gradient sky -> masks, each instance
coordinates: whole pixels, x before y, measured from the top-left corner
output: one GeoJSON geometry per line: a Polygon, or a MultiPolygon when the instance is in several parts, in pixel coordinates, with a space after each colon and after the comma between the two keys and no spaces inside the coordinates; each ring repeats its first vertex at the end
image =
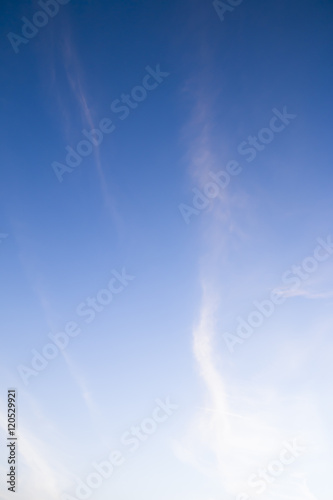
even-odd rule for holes
{"type": "Polygon", "coordinates": [[[332,287],[333,254],[295,288],[286,283],[282,275],[314,254],[318,238],[326,239],[333,233],[332,174],[332,62],[333,3],[328,0],[243,1],[221,20],[211,1],[195,0],[180,2],[71,0],[15,53],[7,33],[22,35],[23,17],[31,20],[40,7],[37,1],[3,2],[1,8],[1,123],[0,242],[1,292],[1,479],[0,500],[13,498],[4,481],[8,466],[5,444],[7,388],[18,389],[18,500],[60,500],[65,492],[75,498],[76,482],[93,472],[92,464],[106,459],[112,450],[121,450],[126,462],[89,497],[95,500],[188,500],[331,500],[333,450],[331,389],[333,344],[332,287]],[[249,477],[277,458],[285,442],[299,437],[307,449],[261,496],[246,484],[249,477]],[[43,370],[24,383],[17,366],[31,367],[32,349],[41,353],[50,333],[62,332],[68,322],[76,321],[82,332],[43,370]],[[96,128],[105,117],[111,119],[116,129],[59,182],[52,165],[65,160],[67,146],[75,148],[84,137],[81,131],[96,128]],[[157,400],[168,397],[179,408],[133,453],[121,443],[122,434],[152,415],[157,400]],[[245,320],[255,308],[253,302],[267,300],[274,288],[285,299],[249,338],[230,352],[224,334],[235,335],[240,317],[245,320]],[[186,224],[178,206],[192,206],[195,188],[202,192],[211,180],[209,173],[223,171],[232,159],[243,169],[202,211],[197,210],[186,224]],[[79,305],[106,287],[114,272],[124,270],[134,278],[89,324],[75,312],[79,305]],[[142,83],[148,68],[157,68],[169,75],[124,119],[109,108],[113,102],[142,83]],[[249,162],[238,146],[268,126],[275,110],[284,111],[297,116],[249,162]]]}

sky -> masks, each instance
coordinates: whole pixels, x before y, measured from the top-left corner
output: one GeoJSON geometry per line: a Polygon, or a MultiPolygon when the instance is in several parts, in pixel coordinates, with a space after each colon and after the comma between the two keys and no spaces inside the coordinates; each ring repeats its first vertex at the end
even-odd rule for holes
{"type": "Polygon", "coordinates": [[[7,483],[8,465],[7,390],[16,389],[15,499],[45,500],[147,500],[331,500],[333,453],[331,385],[332,374],[333,233],[332,222],[332,52],[333,4],[328,0],[253,0],[158,2],[151,1],[53,0],[4,2],[1,6],[1,94],[0,271],[1,306],[0,500],[14,498],[7,483]]]}

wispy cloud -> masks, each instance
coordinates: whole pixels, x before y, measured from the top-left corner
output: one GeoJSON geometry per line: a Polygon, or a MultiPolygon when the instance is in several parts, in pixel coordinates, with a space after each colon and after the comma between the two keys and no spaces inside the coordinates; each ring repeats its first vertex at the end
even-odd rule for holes
{"type": "MultiPolygon", "coordinates": [[[[78,135],[83,128],[90,130],[97,128],[96,109],[98,105],[98,95],[88,95],[87,89],[87,78],[73,40],[72,31],[69,20],[63,19],[64,24],[61,34],[55,33],[47,56],[47,64],[53,99],[57,100],[57,111],[61,117],[62,134],[66,142],[70,144],[77,140],[78,135]]],[[[105,168],[98,147],[94,147],[94,161],[99,180],[104,205],[114,222],[120,229],[122,222],[120,215],[117,209],[115,196],[111,191],[110,181],[106,181],[105,168]]],[[[111,168],[108,163],[107,168],[111,168]]]]}
{"type": "MultiPolygon", "coordinates": [[[[87,94],[84,88],[82,72],[81,66],[79,60],[69,33],[68,33],[64,40],[63,49],[63,53],[67,78],[71,88],[73,96],[78,102],[82,117],[83,122],[90,130],[96,128],[93,116],[92,106],[88,104],[87,94]]],[[[105,206],[112,212],[112,216],[119,222],[119,215],[116,210],[115,199],[111,197],[101,161],[99,147],[94,148],[95,163],[98,173],[105,206]]]]}
{"type": "Polygon", "coordinates": [[[315,292],[308,289],[302,288],[295,289],[289,288],[283,288],[279,289],[276,289],[277,293],[282,296],[287,298],[296,297],[302,297],[308,299],[328,299],[333,298],[333,292],[331,291],[319,292],[315,292]]]}
{"type": "MultiPolygon", "coordinates": [[[[175,452],[180,460],[195,468],[203,475],[219,481],[224,493],[237,497],[247,486],[247,479],[253,470],[265,465],[268,459],[272,460],[284,441],[293,437],[295,432],[303,435],[308,442],[317,444],[323,441],[320,430],[320,420],[310,395],[306,393],[303,398],[295,399],[287,397],[288,403],[282,403],[286,399],[272,382],[264,385],[248,386],[246,399],[241,396],[242,390],[236,382],[230,382],[223,374],[219,360],[215,315],[216,309],[216,298],[207,292],[207,283],[205,283],[199,321],[193,332],[193,351],[197,364],[199,374],[205,388],[204,405],[195,414],[184,437],[174,445],[175,452]],[[293,423],[298,419],[296,430],[293,423]],[[228,393],[232,393],[234,398],[229,398],[228,393]],[[301,422],[298,415],[303,415],[301,422]]],[[[283,498],[288,499],[288,493],[293,492],[290,498],[299,499],[305,498],[315,499],[307,485],[305,477],[295,479],[289,477],[283,481],[284,494],[283,498]]]]}
{"type": "MultiPolygon", "coordinates": [[[[199,377],[205,389],[204,401],[201,408],[197,408],[196,412],[183,438],[174,442],[174,452],[181,461],[193,467],[202,474],[219,482],[225,494],[235,496],[240,493],[240,486],[246,479],[253,468],[262,464],[276,452],[291,431],[285,424],[286,415],[293,419],[300,410],[299,400],[285,411],[281,409],[282,395],[271,385],[250,390],[245,399],[240,396],[240,387],[226,378],[218,349],[218,323],[223,314],[223,298],[228,291],[223,291],[223,269],[228,270],[228,253],[232,247],[234,235],[245,237],[237,230],[239,221],[232,215],[234,206],[241,204],[246,213],[247,208],[245,200],[236,200],[226,193],[220,199],[205,215],[202,238],[206,246],[206,255],[200,258],[200,280],[202,296],[198,318],[193,329],[193,354],[197,365],[199,377]],[[269,412],[265,402],[269,400],[269,412]],[[234,395],[232,400],[228,394],[234,395]]],[[[192,88],[193,112],[182,133],[182,138],[187,147],[186,160],[189,166],[191,181],[203,186],[207,179],[208,174],[216,165],[216,155],[214,147],[213,122],[214,93],[206,84],[208,79],[201,76],[197,80],[198,90],[192,80],[187,89],[188,93],[192,88]]],[[[299,482],[299,491],[293,499],[313,498],[304,478],[299,482]]],[[[317,420],[315,411],[312,423],[317,420]]],[[[289,497],[285,492],[283,499],[289,497]]],[[[229,150],[226,143],[224,149],[229,150]]]]}

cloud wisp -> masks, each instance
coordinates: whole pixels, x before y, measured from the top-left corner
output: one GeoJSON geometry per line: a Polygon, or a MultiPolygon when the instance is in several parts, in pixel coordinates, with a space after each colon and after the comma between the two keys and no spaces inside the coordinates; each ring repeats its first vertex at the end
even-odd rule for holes
{"type": "MultiPolygon", "coordinates": [[[[227,375],[227,366],[221,365],[222,354],[218,350],[220,332],[218,326],[221,317],[229,311],[223,311],[223,298],[228,293],[223,288],[223,277],[220,270],[228,272],[228,255],[240,222],[233,214],[233,209],[239,200],[224,192],[220,199],[205,215],[204,225],[200,236],[206,248],[205,256],[200,256],[200,272],[201,302],[198,315],[193,331],[192,349],[198,372],[199,379],[204,389],[203,408],[197,408],[192,420],[182,439],[174,442],[174,452],[181,461],[193,467],[202,474],[219,484],[219,490],[235,499],[240,492],[240,485],[246,481],[250,473],[276,455],[286,441],[296,437],[285,423],[287,413],[294,418],[300,410],[297,402],[285,411],[280,408],[282,396],[273,385],[251,388],[245,401],[240,396],[240,387],[237,381],[231,383],[227,375]],[[270,404],[269,412],[264,404],[268,397],[270,404]],[[228,395],[232,394],[234,401],[228,395]]],[[[187,141],[187,158],[191,179],[202,186],[206,183],[208,174],[216,165],[216,155],[214,150],[213,121],[213,113],[214,99],[208,96],[216,95],[205,86],[207,79],[198,78],[198,91],[192,81],[194,100],[193,113],[183,132],[183,136],[187,141]]],[[[303,492],[308,491],[306,498],[312,498],[306,483],[302,480],[303,492]]],[[[316,414],[312,420],[304,423],[304,428],[318,420],[316,414]]],[[[301,492],[294,498],[301,500],[301,492]]],[[[225,143],[224,151],[229,147],[225,143]]],[[[299,492],[302,486],[299,480],[299,492]]]]}

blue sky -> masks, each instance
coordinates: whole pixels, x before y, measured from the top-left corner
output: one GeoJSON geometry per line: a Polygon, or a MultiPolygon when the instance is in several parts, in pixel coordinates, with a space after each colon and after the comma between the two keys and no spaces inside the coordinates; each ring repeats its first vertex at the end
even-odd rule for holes
{"type": "MultiPolygon", "coordinates": [[[[331,405],[330,401],[333,258],[331,244],[333,208],[331,198],[332,168],[332,3],[322,0],[229,2],[234,6],[221,15],[222,4],[196,0],[182,2],[72,1],[49,5],[54,17],[47,16],[39,2],[3,2],[1,9],[1,114],[2,164],[0,188],[1,346],[1,434],[6,439],[6,397],[9,386],[18,392],[18,465],[17,500],[79,499],[77,488],[94,470],[93,463],[107,460],[112,450],[119,450],[125,460],[116,473],[86,494],[87,498],[227,500],[329,500],[332,459],[331,405]],[[293,439],[299,439],[305,449],[260,495],[248,478],[270,464],[293,439]],[[176,408],[132,453],[121,437],[153,414],[168,397],[176,408]],[[50,347],[55,357],[33,366],[34,360],[60,331],[65,348],[50,347]],[[213,175],[225,178],[226,184],[213,184],[214,196],[208,197],[213,175]],[[254,304],[269,302],[267,318],[254,304]],[[241,322],[248,324],[244,338],[238,334],[241,322]],[[23,28],[34,20],[45,26],[23,28]],[[69,150],[76,165],[65,162],[69,150]],[[77,314],[80,306],[93,317],[77,314]],[[230,161],[238,173],[230,174],[230,161]],[[248,325],[256,317],[260,326],[248,325]],[[66,328],[78,335],[63,334],[66,328]]],[[[1,477],[8,469],[5,445],[1,449],[1,477]]],[[[0,498],[6,500],[11,494],[2,480],[0,498]]]]}

